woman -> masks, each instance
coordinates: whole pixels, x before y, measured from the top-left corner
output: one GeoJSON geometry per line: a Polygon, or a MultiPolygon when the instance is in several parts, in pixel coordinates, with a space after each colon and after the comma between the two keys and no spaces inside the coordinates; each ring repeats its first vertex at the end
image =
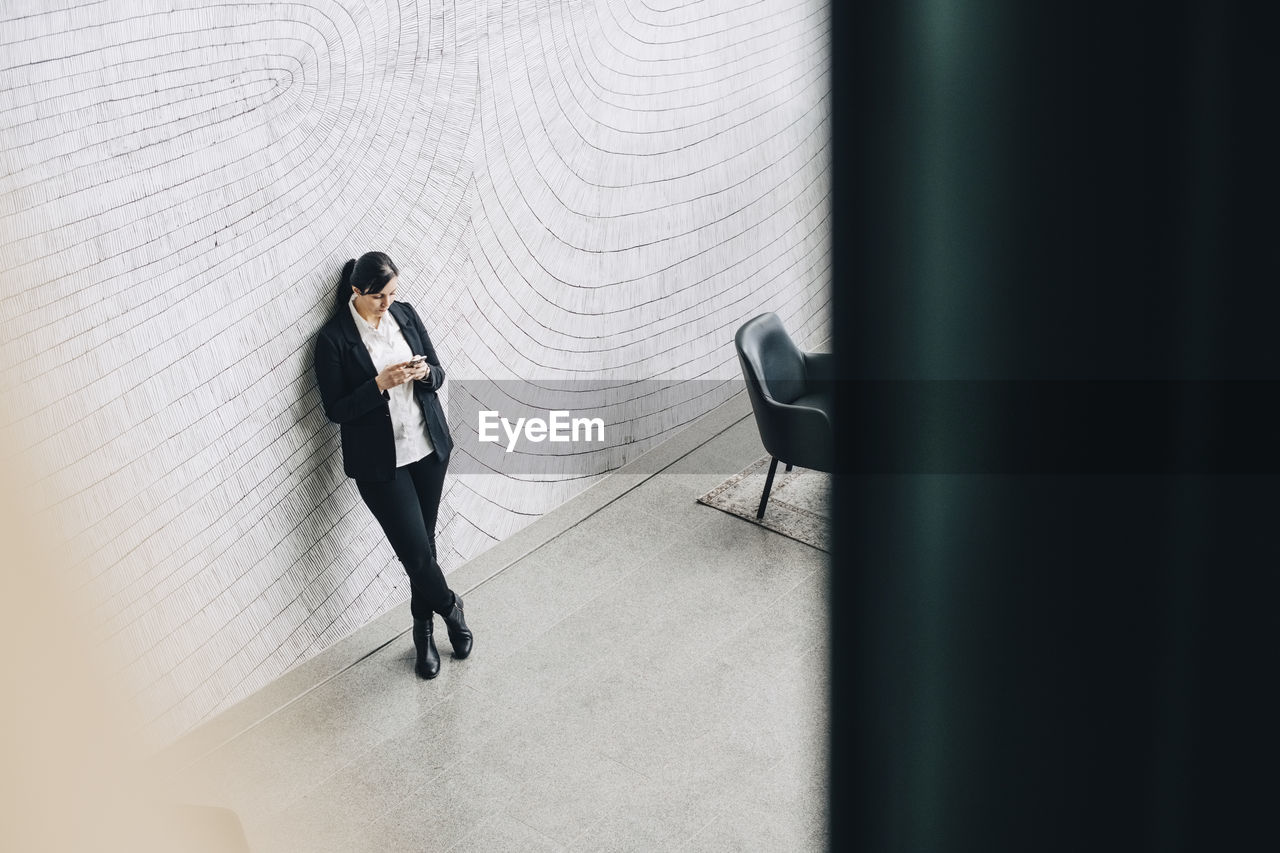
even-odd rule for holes
{"type": "Polygon", "coordinates": [[[379,523],[410,579],[417,675],[428,680],[439,673],[440,661],[433,637],[433,614],[442,614],[456,659],[466,658],[474,639],[464,620],[462,599],[450,590],[436,561],[435,527],[452,440],[437,395],[445,376],[419,315],[408,303],[395,301],[399,271],[386,253],[370,252],[344,265],[334,314],[316,336],[315,369],[326,417],[340,425],[345,475],[354,478],[361,497],[379,523]]]}

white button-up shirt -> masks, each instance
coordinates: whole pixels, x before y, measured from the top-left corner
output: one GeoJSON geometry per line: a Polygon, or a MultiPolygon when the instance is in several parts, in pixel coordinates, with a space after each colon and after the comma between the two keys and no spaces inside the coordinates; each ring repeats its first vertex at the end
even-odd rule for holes
{"type": "MultiPolygon", "coordinates": [[[[415,397],[412,380],[388,389],[390,416],[394,432],[397,468],[424,458],[434,450],[427,433],[423,412],[415,397]]],[[[389,310],[383,314],[377,329],[368,323],[354,307],[354,293],[349,301],[349,308],[361,338],[377,371],[381,371],[390,365],[404,362],[412,358],[413,354],[397,322],[389,310]]]]}

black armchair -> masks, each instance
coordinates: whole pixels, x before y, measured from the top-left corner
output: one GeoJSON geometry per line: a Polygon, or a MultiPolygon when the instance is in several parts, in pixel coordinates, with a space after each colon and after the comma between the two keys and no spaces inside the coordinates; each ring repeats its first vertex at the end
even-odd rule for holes
{"type": "Polygon", "coordinates": [[[814,470],[831,472],[834,467],[834,433],[833,429],[834,363],[831,354],[802,352],[795,346],[776,314],[770,312],[749,320],[735,334],[735,343],[762,443],[772,458],[756,519],[763,519],[779,459],[785,463],[788,471],[795,465],[814,470]]]}

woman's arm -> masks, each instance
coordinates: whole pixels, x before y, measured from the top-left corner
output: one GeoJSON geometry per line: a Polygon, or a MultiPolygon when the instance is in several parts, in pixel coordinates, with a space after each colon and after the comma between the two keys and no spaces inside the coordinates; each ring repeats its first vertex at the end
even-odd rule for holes
{"type": "Polygon", "coordinates": [[[388,398],[385,392],[379,390],[377,378],[372,377],[346,393],[342,379],[342,359],[333,341],[326,334],[317,334],[315,348],[315,370],[326,418],[335,423],[346,423],[366,414],[383,404],[388,398]]]}
{"type": "Polygon", "coordinates": [[[431,368],[427,376],[418,381],[429,386],[434,391],[439,389],[445,380],[445,373],[439,363],[438,358],[427,332],[418,314],[411,304],[403,303],[408,308],[411,320],[423,343],[426,359],[431,368]]]}

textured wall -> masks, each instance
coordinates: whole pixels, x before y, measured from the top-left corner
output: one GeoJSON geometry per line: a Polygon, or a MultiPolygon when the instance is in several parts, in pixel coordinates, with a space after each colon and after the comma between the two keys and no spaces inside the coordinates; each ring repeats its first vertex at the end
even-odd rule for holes
{"type": "MultiPolygon", "coordinates": [[[[125,652],[123,672],[155,743],[166,742],[407,597],[402,570],[340,468],[336,428],[325,422],[311,375],[310,340],[329,312],[341,262],[375,247],[389,252],[402,269],[401,292],[423,313],[451,379],[655,379],[703,383],[666,421],[668,432],[728,396],[738,369],[730,341],[737,324],[763,310],[776,310],[799,340],[825,339],[829,288],[827,9],[817,0],[702,0],[685,4],[639,0],[193,2],[12,0],[0,7],[0,126],[4,163],[0,192],[3,445],[30,469],[29,497],[60,524],[88,602],[86,621],[125,652]]],[[[446,572],[579,491],[623,458],[615,454],[584,475],[554,481],[503,474],[450,477],[440,520],[441,560],[446,572]]]]}

